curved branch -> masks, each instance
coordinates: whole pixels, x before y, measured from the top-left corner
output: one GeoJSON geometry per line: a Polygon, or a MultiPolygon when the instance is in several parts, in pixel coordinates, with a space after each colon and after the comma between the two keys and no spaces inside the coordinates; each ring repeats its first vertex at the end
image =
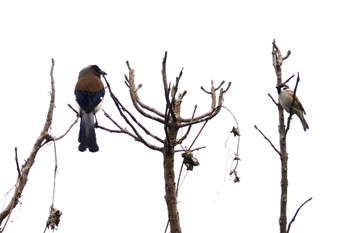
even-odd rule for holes
{"type": "Polygon", "coordinates": [[[298,213],[303,206],[308,202],[312,200],[312,197],[311,197],[303,203],[297,210],[295,214],[289,224],[288,223],[287,233],[289,233],[291,225],[295,220],[298,213]]]}
{"type": "MultiPolygon", "coordinates": [[[[127,118],[125,120],[130,126],[133,130],[135,134],[134,134],[127,130],[127,128],[122,128],[115,120],[110,117],[108,113],[103,110],[105,116],[121,130],[112,130],[105,127],[99,126],[97,127],[113,133],[123,133],[128,135],[135,139],[135,141],[141,142],[142,143],[149,148],[155,150],[161,151],[161,148],[156,146],[149,143],[140,135],[136,129],[132,124],[127,118]]],[[[136,120],[136,118],[135,117],[134,121],[139,127],[143,129],[146,134],[152,137],[158,141],[162,143],[163,143],[163,140],[150,132],[136,120]]]]}
{"type": "Polygon", "coordinates": [[[77,122],[78,124],[78,121],[80,117],[78,115],[75,120],[69,127],[66,131],[67,132],[65,132],[60,136],[54,138],[55,141],[57,141],[61,139],[68,134],[68,133],[77,122]]]}
{"type": "MultiPolygon", "coordinates": [[[[188,136],[193,124],[190,124],[188,127],[188,128],[186,132],[177,142],[177,144],[181,144],[187,137],[188,136]]],[[[197,105],[195,105],[194,110],[192,115],[192,119],[193,118],[197,109],[197,105]]]]}
{"type": "Polygon", "coordinates": [[[130,66],[128,61],[126,61],[129,71],[129,78],[125,77],[128,84],[129,91],[132,102],[137,111],[142,115],[146,117],[164,124],[164,114],[154,108],[152,108],[142,102],[139,97],[137,93],[137,92],[140,87],[141,86],[136,87],[135,82],[135,72],[130,66]],[[145,109],[159,116],[159,117],[152,116],[144,111],[143,109],[145,109]]]}
{"type": "MultiPolygon", "coordinates": [[[[106,77],[104,75],[103,77],[107,85],[110,95],[116,106],[120,114],[128,125],[130,126],[134,133],[135,134],[131,134],[128,130],[124,129],[111,118],[107,117],[108,118],[120,129],[125,133],[132,137],[136,140],[142,143],[151,149],[161,151],[161,148],[153,145],[147,142],[140,134],[136,128],[129,119],[124,113],[125,112],[127,113],[134,123],[135,122],[146,134],[151,136],[162,143],[163,143],[163,140],[158,137],[155,136],[142,125],[137,120],[122,104],[112,91],[111,87],[106,77]]],[[[106,130],[106,128],[102,127],[99,128],[106,130]]],[[[110,115],[106,114],[104,115],[108,116],[110,115]]]]}
{"type": "Polygon", "coordinates": [[[276,152],[280,155],[281,155],[281,153],[273,144],[270,139],[266,136],[265,135],[255,124],[254,126],[256,130],[258,130],[259,133],[268,141],[271,146],[275,151],[276,152]]]}
{"type": "Polygon", "coordinates": [[[221,108],[221,106],[218,106],[210,112],[207,113],[200,116],[194,118],[193,121],[188,121],[190,122],[183,123],[180,125],[179,126],[180,128],[204,122],[213,118],[220,112],[221,108]]]}
{"type": "Polygon", "coordinates": [[[212,118],[219,112],[221,107],[223,103],[224,95],[229,89],[231,85],[231,82],[229,82],[227,87],[225,89],[221,88],[225,81],[222,81],[219,86],[215,88],[214,85],[213,81],[211,81],[211,90],[210,92],[205,90],[202,86],[201,89],[206,93],[211,95],[211,100],[212,103],[209,111],[198,116],[193,118],[181,118],[179,121],[183,123],[179,127],[184,127],[189,125],[190,124],[195,124],[203,122],[212,118]],[[217,101],[216,97],[216,91],[221,87],[218,99],[217,101]],[[218,102],[218,106],[216,108],[216,102],[218,102]]]}

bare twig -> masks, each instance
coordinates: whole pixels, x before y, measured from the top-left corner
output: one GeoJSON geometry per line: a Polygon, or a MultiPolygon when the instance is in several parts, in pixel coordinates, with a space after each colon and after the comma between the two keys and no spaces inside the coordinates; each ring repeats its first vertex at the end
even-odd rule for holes
{"type": "Polygon", "coordinates": [[[274,150],[280,155],[281,155],[280,151],[278,150],[277,149],[273,144],[270,139],[266,137],[264,133],[255,125],[254,124],[255,129],[259,131],[259,132],[269,143],[274,150]]]}
{"type": "Polygon", "coordinates": [[[271,95],[272,94],[268,94],[268,95],[276,106],[278,106],[278,104],[271,95]]]}
{"type": "Polygon", "coordinates": [[[15,147],[15,158],[16,166],[18,175],[18,179],[20,177],[21,173],[18,160],[17,151],[17,147],[15,147]]]}
{"type": "Polygon", "coordinates": [[[283,60],[285,60],[291,55],[291,51],[289,50],[288,49],[286,56],[283,57],[283,60]]]}
{"type": "MultiPolygon", "coordinates": [[[[177,142],[179,144],[181,144],[187,137],[192,127],[192,125],[191,123],[188,127],[187,131],[186,132],[177,142]]],[[[195,114],[195,113],[197,109],[197,105],[195,105],[192,116],[193,119],[195,114]]]]}
{"type": "Polygon", "coordinates": [[[68,107],[72,109],[77,115],[78,116],[80,116],[79,112],[75,109],[69,104],[68,103],[68,107]]]}
{"type": "Polygon", "coordinates": [[[64,134],[60,136],[54,138],[53,140],[57,141],[61,139],[68,134],[75,124],[78,123],[79,117],[78,115],[77,117],[74,121],[69,127],[66,131],[67,132],[62,133],[64,134]]]}
{"type": "Polygon", "coordinates": [[[212,80],[211,82],[211,90],[210,92],[206,90],[202,86],[201,88],[204,92],[211,95],[211,106],[209,111],[193,118],[181,118],[181,122],[182,122],[180,127],[184,127],[189,125],[190,124],[195,124],[200,123],[204,121],[209,120],[216,116],[217,114],[220,110],[223,103],[223,98],[224,94],[228,91],[231,85],[231,81],[225,89],[221,88],[222,86],[225,82],[223,81],[220,83],[218,87],[214,87],[214,84],[212,80]],[[220,93],[217,101],[216,92],[219,88],[220,89],[220,93]],[[219,103],[217,105],[216,101],[217,102],[219,103]]]}
{"type": "Polygon", "coordinates": [[[187,149],[174,150],[175,153],[188,151],[193,152],[201,149],[205,149],[207,147],[205,146],[201,146],[199,147],[198,147],[194,149],[189,150],[187,149]]]}
{"type": "Polygon", "coordinates": [[[296,83],[294,90],[293,98],[290,110],[290,112],[287,122],[287,124],[284,136],[285,138],[289,130],[290,126],[291,119],[293,114],[293,109],[295,102],[296,97],[296,93],[299,81],[300,81],[299,72],[298,75],[296,83]]]}
{"type": "Polygon", "coordinates": [[[187,118],[185,123],[181,123],[180,127],[186,127],[192,124],[192,125],[204,122],[210,120],[216,116],[220,111],[221,110],[221,106],[218,106],[212,111],[202,115],[202,118],[199,118],[198,116],[194,118],[192,122],[191,121],[187,121],[187,118]]]}
{"type": "Polygon", "coordinates": [[[303,206],[308,202],[312,200],[312,197],[311,197],[303,203],[297,210],[293,217],[288,225],[287,232],[288,233],[289,233],[291,225],[295,220],[298,213],[303,206]]]}
{"type": "Polygon", "coordinates": [[[285,84],[289,82],[295,75],[293,74],[292,76],[287,79],[287,80],[283,82],[285,84]]]}
{"type": "Polygon", "coordinates": [[[205,122],[202,126],[200,130],[194,139],[189,148],[190,151],[195,142],[198,138],[201,133],[206,125],[208,121],[205,121],[205,122]]]}
{"type": "MultiPolygon", "coordinates": [[[[98,126],[98,128],[100,128],[109,132],[116,133],[124,133],[130,136],[135,139],[135,140],[140,142],[143,143],[142,139],[141,141],[138,135],[136,134],[131,133],[127,128],[124,128],[117,123],[108,113],[103,110],[102,110],[107,118],[121,130],[113,130],[102,126],[98,126]]],[[[163,141],[162,139],[153,134],[149,131],[143,126],[140,123],[136,122],[141,128],[143,128],[146,134],[152,137],[158,141],[162,143],[163,141]]],[[[160,147],[157,147],[153,145],[149,144],[148,148],[153,147],[150,149],[156,150],[160,150],[160,147]]]]}
{"type": "MultiPolygon", "coordinates": [[[[136,128],[126,115],[125,116],[124,111],[131,119],[134,122],[148,135],[152,136],[157,140],[162,142],[163,140],[157,137],[154,137],[154,134],[150,133],[142,124],[137,121],[136,117],[131,114],[131,112],[126,109],[119,100],[114,94],[108,81],[106,77],[103,74],[103,77],[107,85],[110,95],[116,106],[120,114],[123,118],[125,122],[129,125],[134,133],[135,134],[127,133],[129,131],[123,131],[121,127],[111,118],[108,119],[112,120],[112,122],[116,124],[118,128],[119,128],[124,132],[136,139],[138,141],[142,143],[149,148],[153,150],[156,150],[161,151],[161,148],[147,142],[140,134],[136,128]]],[[[155,120],[157,119],[153,118],[151,118],[155,120]]],[[[108,115],[105,114],[107,117],[108,115]]],[[[105,128],[100,128],[103,129],[105,128]]]]}
{"type": "Polygon", "coordinates": [[[161,112],[143,103],[140,99],[137,92],[140,88],[142,86],[141,84],[137,86],[136,87],[135,80],[135,73],[134,69],[131,69],[131,67],[129,63],[129,61],[126,61],[129,71],[129,78],[125,77],[128,83],[129,91],[132,102],[136,110],[142,115],[148,118],[150,118],[159,122],[163,124],[164,114],[161,112]],[[158,116],[155,116],[151,115],[145,112],[143,109],[145,109],[158,116]]]}

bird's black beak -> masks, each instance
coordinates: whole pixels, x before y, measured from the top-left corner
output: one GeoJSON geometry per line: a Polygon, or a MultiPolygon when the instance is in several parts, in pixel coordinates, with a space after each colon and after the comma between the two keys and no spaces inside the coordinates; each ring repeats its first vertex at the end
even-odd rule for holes
{"type": "Polygon", "coordinates": [[[282,84],[277,84],[276,87],[278,94],[282,93],[281,92],[281,88],[283,87],[284,83],[280,83],[282,84]]]}
{"type": "Polygon", "coordinates": [[[100,75],[103,75],[104,76],[108,74],[102,70],[100,70],[100,75]]]}

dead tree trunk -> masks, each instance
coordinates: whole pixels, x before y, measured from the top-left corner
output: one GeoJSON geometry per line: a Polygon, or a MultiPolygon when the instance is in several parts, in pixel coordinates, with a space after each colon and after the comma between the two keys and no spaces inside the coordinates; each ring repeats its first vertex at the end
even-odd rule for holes
{"type": "MultiPolygon", "coordinates": [[[[284,110],[282,106],[274,100],[272,96],[269,94],[270,97],[275,104],[278,108],[279,120],[279,138],[280,150],[277,149],[268,137],[265,136],[256,125],[255,127],[264,137],[270,144],[275,151],[279,154],[281,163],[281,180],[280,185],[281,185],[280,208],[280,214],[279,221],[280,233],[288,233],[291,225],[301,207],[307,202],[311,200],[311,197],[305,202],[301,205],[288,225],[287,229],[287,208],[288,186],[288,158],[286,138],[289,128],[292,115],[292,110],[289,116],[287,122],[287,126],[285,125],[284,110]]],[[[274,39],[273,43],[272,56],[273,64],[275,71],[277,79],[277,83],[276,87],[279,95],[281,85],[287,83],[294,75],[285,81],[282,81],[282,71],[281,67],[284,60],[290,56],[291,52],[290,49],[284,57],[283,57],[281,52],[277,46],[274,39]]],[[[295,99],[295,95],[297,86],[299,81],[299,74],[296,85],[294,90],[294,94],[293,98],[292,107],[295,99]]]]}
{"type": "MultiPolygon", "coordinates": [[[[281,186],[280,209],[280,217],[279,219],[280,233],[286,233],[287,227],[287,205],[288,183],[288,157],[286,139],[286,130],[283,110],[282,106],[278,104],[279,124],[279,137],[280,149],[281,171],[281,186]]],[[[276,45],[274,40],[273,45],[273,49],[272,53],[273,63],[277,79],[277,85],[282,84],[282,73],[281,68],[283,60],[287,59],[290,54],[290,51],[288,51],[287,56],[283,58],[279,49],[276,45]]]]}
{"type": "MultiPolygon", "coordinates": [[[[135,109],[144,119],[148,119],[160,123],[164,131],[165,136],[157,136],[149,129],[142,124],[119,100],[113,93],[110,85],[105,77],[104,77],[111,96],[122,118],[128,127],[123,126],[116,121],[105,112],[106,117],[110,119],[116,126],[117,130],[108,129],[99,125],[98,127],[110,132],[123,133],[129,135],[137,141],[142,143],[147,147],[153,150],[157,150],[163,154],[163,163],[165,186],[165,197],[168,213],[168,218],[171,233],[181,233],[180,219],[177,204],[177,189],[175,180],[174,161],[176,152],[190,152],[198,149],[176,150],[176,146],[181,145],[190,133],[192,125],[200,123],[204,123],[210,120],[220,112],[223,102],[224,95],[229,88],[230,82],[224,90],[222,87],[224,81],[216,88],[212,81],[210,92],[201,87],[204,92],[210,95],[211,99],[211,104],[210,108],[206,113],[196,116],[196,105],[194,108],[192,117],[188,118],[182,117],[180,112],[183,99],[187,92],[178,93],[178,88],[180,80],[182,76],[182,69],[173,86],[169,81],[168,83],[166,70],[167,52],[165,53],[162,64],[162,76],[165,100],[166,106],[164,111],[158,110],[144,103],[139,97],[138,93],[142,85],[135,85],[135,73],[127,61],[129,72],[129,77],[125,76],[125,82],[129,90],[131,100],[135,109]],[[177,134],[182,127],[186,133],[179,138],[177,134]],[[160,144],[156,145],[150,142],[149,137],[160,144]],[[220,93],[217,98],[217,91],[220,93]]],[[[199,164],[185,156],[186,166],[190,163],[190,166],[195,166],[199,164]]]]}
{"type": "Polygon", "coordinates": [[[168,220],[170,224],[171,233],[172,232],[181,232],[180,222],[179,215],[177,207],[177,203],[176,188],[174,168],[174,147],[173,149],[171,145],[166,145],[163,152],[163,165],[164,169],[165,189],[165,199],[167,206],[168,216],[168,220]]]}

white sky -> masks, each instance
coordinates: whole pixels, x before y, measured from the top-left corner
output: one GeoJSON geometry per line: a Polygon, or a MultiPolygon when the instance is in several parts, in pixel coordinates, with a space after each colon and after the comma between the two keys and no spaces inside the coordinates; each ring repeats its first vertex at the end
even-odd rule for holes
{"type": "MultiPolygon", "coordinates": [[[[234,121],[225,110],[206,127],[195,146],[208,146],[196,154],[202,164],[187,175],[179,194],[179,210],[183,232],[278,232],[280,192],[280,162],[278,156],[254,128],[254,123],[278,146],[277,111],[267,94],[271,93],[277,99],[275,87],[276,81],[271,58],[271,42],[275,38],[284,55],[290,49],[293,53],[283,66],[284,79],[300,72],[301,81],[298,88],[298,96],[305,108],[310,129],[305,134],[298,119],[293,119],[288,140],[289,164],[289,184],[288,221],[292,218],[297,208],[310,196],[314,199],[303,207],[292,227],[292,232],[344,232],[348,227],[348,211],[350,207],[348,183],[349,173],[348,139],[345,135],[349,130],[348,94],[342,89],[347,86],[350,49],[348,27],[350,19],[345,1],[318,1],[314,3],[303,1],[235,1],[175,1],[129,1],[125,3],[108,1],[1,1],[0,6],[0,59],[2,86],[2,141],[0,145],[0,204],[2,210],[12,195],[4,195],[15,182],[17,174],[14,159],[14,146],[18,147],[19,161],[26,159],[43,126],[49,102],[50,81],[49,76],[51,57],[56,60],[55,75],[57,93],[52,135],[60,136],[74,120],[76,115],[66,106],[74,103],[73,91],[79,70],[89,64],[97,64],[108,73],[108,77],[114,91],[125,104],[131,107],[123,77],[128,72],[124,61],[129,60],[136,73],[136,82],[144,84],[139,94],[143,101],[159,109],[164,109],[164,104],[160,71],[164,52],[168,50],[168,78],[173,81],[183,66],[184,72],[179,91],[188,90],[183,105],[183,114],[191,115],[194,104],[198,104],[198,113],[207,111],[210,98],[200,90],[200,86],[210,88],[210,79],[218,84],[223,80],[232,82],[232,87],[226,95],[224,105],[232,110],[239,121],[241,134],[239,175],[242,183],[234,183],[227,173],[230,162],[225,142],[234,121]]],[[[78,124],[64,139],[57,142],[58,166],[55,206],[63,212],[58,232],[164,232],[167,219],[161,154],[150,150],[125,135],[113,134],[98,130],[97,134],[100,151],[95,154],[78,152],[78,124]]],[[[13,212],[5,232],[39,232],[44,230],[51,202],[54,163],[53,144],[41,148],[29,177],[29,181],[18,206],[13,212]]],[[[118,120],[118,114],[107,94],[104,109],[118,120]]],[[[113,127],[101,112],[98,116],[100,125],[113,127]]],[[[152,124],[151,129],[161,133],[162,126],[152,124]]],[[[178,173],[181,160],[179,154],[175,171],[178,173]]],[[[229,138],[230,148],[237,141],[229,138]]],[[[191,140],[183,145],[190,146],[191,140]]]]}

